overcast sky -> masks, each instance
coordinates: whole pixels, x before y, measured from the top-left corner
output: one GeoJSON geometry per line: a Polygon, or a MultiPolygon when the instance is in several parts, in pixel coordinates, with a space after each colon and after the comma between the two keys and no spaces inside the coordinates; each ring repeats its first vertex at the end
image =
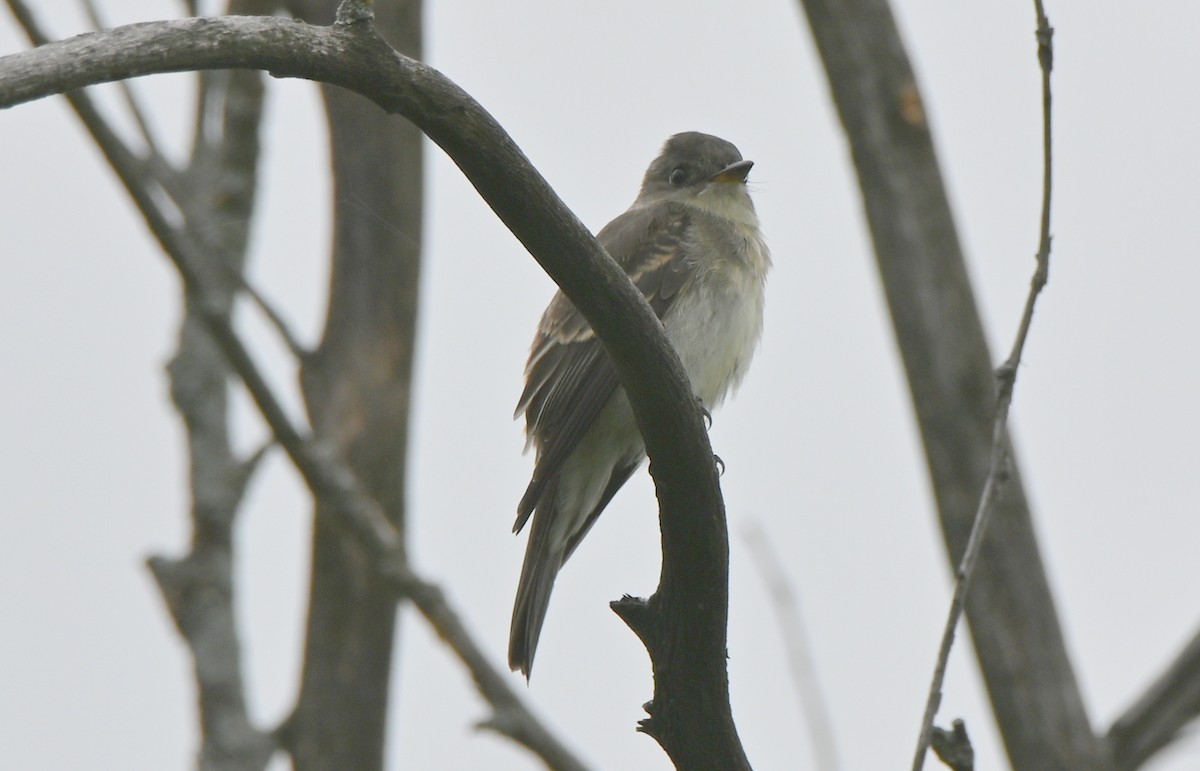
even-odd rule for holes
{"type": "MultiPolygon", "coordinates": [[[[951,586],[922,457],[845,147],[803,19],[794,0],[749,3],[429,2],[426,58],[490,109],[586,225],[596,230],[632,202],[643,170],[668,134],[697,129],[731,139],[755,163],[751,186],[774,258],[764,340],[744,387],[714,418],[713,446],[728,466],[722,482],[732,530],[730,669],[735,717],[751,760],[762,770],[812,767],[773,612],[741,533],[752,522],[768,533],[800,598],[844,769],[904,768],[909,763],[951,586]]],[[[11,769],[190,769],[198,742],[190,663],[142,561],[151,554],[181,554],[187,542],[184,438],[169,405],[165,372],[179,317],[179,283],[61,98],[0,113],[0,357],[4,370],[0,408],[0,683],[0,744],[11,769]]],[[[1200,65],[1200,4],[1048,2],[1055,33],[1056,194],[1051,282],[1038,308],[1012,411],[1017,453],[1080,684],[1097,729],[1106,727],[1195,632],[1200,618],[1200,520],[1197,501],[1200,423],[1198,344],[1200,65]]],[[[420,571],[441,582],[500,667],[524,541],[508,532],[532,464],[513,414],[528,343],[553,286],[439,150],[430,145],[426,250],[412,452],[410,546],[420,571]]],[[[1040,188],[1040,99],[1032,3],[894,2],[919,77],[995,360],[1009,347],[1034,263],[1040,188]]],[[[605,604],[623,594],[648,595],[658,576],[658,542],[652,486],[641,472],[614,501],[558,580],[527,697],[567,743],[598,768],[668,769],[658,745],[632,730],[652,690],[645,650],[605,604]]],[[[264,183],[249,275],[311,343],[320,332],[330,239],[327,155],[316,88],[302,81],[270,81],[264,183]]],[[[267,726],[279,721],[295,698],[302,638],[310,506],[281,452],[266,461],[241,514],[238,574],[252,712],[267,726]]],[[[466,676],[416,615],[404,611],[396,671],[389,767],[535,769],[530,755],[472,725],[488,715],[466,676]]],[[[939,722],[965,718],[983,770],[1006,767],[965,634],[954,652],[939,722]]],[[[186,75],[137,82],[167,143],[179,149],[189,123],[186,75]]],[[[298,416],[293,364],[251,311],[239,317],[298,416]]],[[[47,0],[36,10],[59,38],[85,28],[73,0],[47,0]]],[[[179,4],[113,0],[102,3],[113,23],[155,18],[179,4]]],[[[1200,767],[1195,729],[1150,768],[1175,771],[1200,767]]],[[[239,447],[257,447],[265,430],[241,395],[234,414],[239,447]]],[[[26,46],[7,14],[0,13],[0,53],[26,46]]]]}

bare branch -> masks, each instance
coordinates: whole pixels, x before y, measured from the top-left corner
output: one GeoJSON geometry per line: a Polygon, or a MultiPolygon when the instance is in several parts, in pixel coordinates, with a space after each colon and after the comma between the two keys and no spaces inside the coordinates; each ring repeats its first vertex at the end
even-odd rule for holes
{"type": "Polygon", "coordinates": [[[491,667],[485,655],[472,638],[460,617],[449,604],[440,588],[417,577],[402,561],[392,561],[383,569],[402,595],[413,602],[437,633],[467,666],[479,691],[493,706],[493,714],[478,725],[508,737],[525,747],[536,747],[546,766],[559,771],[581,771],[586,768],[577,758],[537,721],[531,718],[529,711],[509,685],[510,679],[491,667]]]}
{"type": "MultiPolygon", "coordinates": [[[[133,119],[149,155],[159,161],[165,163],[165,159],[151,129],[145,112],[135,94],[127,81],[118,81],[117,86],[133,119]]],[[[96,30],[102,29],[106,26],[103,21],[94,0],[80,0],[89,22],[96,30]]],[[[39,44],[46,41],[34,42],[39,44]]]]}
{"type": "Polygon", "coordinates": [[[812,744],[815,768],[825,771],[837,771],[840,767],[833,735],[832,725],[817,677],[817,671],[806,633],[797,598],[782,566],[764,531],[756,522],[749,522],[744,530],[744,538],[754,557],[753,564],[759,571],[768,589],[784,641],[795,689],[800,700],[812,744]]]}
{"type": "MultiPolygon", "coordinates": [[[[733,728],[728,698],[725,650],[728,598],[728,541],[717,474],[701,413],[677,356],[644,297],[563,204],[498,124],[463,91],[432,69],[396,53],[361,23],[320,29],[289,21],[257,18],[221,18],[139,24],[84,36],[0,59],[0,107],[99,82],[160,72],[200,69],[258,68],[275,75],[316,79],[362,93],[388,111],[403,113],[447,152],[498,215],[571,299],[606,345],[632,404],[645,443],[659,498],[664,547],[664,579],[651,601],[621,613],[652,650],[702,641],[695,654],[665,671],[656,670],[654,710],[643,726],[672,751],[703,757],[702,761],[731,768],[748,766],[733,728]],[[662,606],[676,614],[663,624],[662,606]]],[[[206,311],[210,328],[309,484],[349,522],[360,538],[389,552],[400,547],[395,532],[344,495],[328,497],[330,490],[347,490],[348,480],[329,479],[328,458],[317,457],[273,401],[244,350],[223,339],[219,320],[206,311]]],[[[198,286],[190,258],[176,262],[189,287],[198,286]]]]}
{"type": "MultiPolygon", "coordinates": [[[[963,555],[985,483],[991,471],[997,381],[971,288],[921,96],[887,0],[801,0],[828,76],[838,113],[848,138],[898,345],[903,359],[951,564],[957,566],[963,555]]],[[[1092,729],[1065,646],[1016,463],[1008,450],[1008,478],[978,564],[974,586],[965,598],[975,651],[1010,758],[1015,769],[1066,768],[1106,769],[1108,765],[1092,729]]]]}
{"type": "MultiPolygon", "coordinates": [[[[628,390],[652,457],[658,456],[651,470],[656,476],[690,483],[689,469],[709,465],[712,457],[699,407],[689,395],[682,367],[646,302],[491,117],[464,92],[431,68],[398,55],[367,30],[349,27],[319,28],[272,18],[219,18],[143,23],[85,35],[0,58],[0,108],[102,82],[149,74],[197,69],[259,68],[281,77],[300,77],[324,81],[360,92],[388,111],[401,112],[422,127],[456,162],[486,200],[575,303],[606,342],[628,390]]],[[[692,494],[681,495],[682,485],[660,491],[669,505],[693,500],[692,494]]],[[[702,484],[709,509],[719,498],[714,470],[712,484],[702,484]]]]}
{"type": "MultiPolygon", "coordinates": [[[[198,695],[202,744],[198,764],[203,771],[257,771],[264,768],[278,747],[272,737],[251,725],[246,704],[239,638],[233,606],[233,521],[249,479],[264,450],[241,462],[234,457],[227,431],[226,365],[191,314],[182,324],[179,348],[170,366],[172,398],[185,423],[190,451],[193,537],[190,553],[178,560],[155,556],[147,561],[178,630],[191,650],[198,695]]],[[[85,92],[72,92],[67,98],[128,189],[137,190],[142,201],[154,201],[160,188],[154,177],[102,118],[85,92]]],[[[210,252],[232,264],[244,252],[245,238],[218,238],[194,249],[210,252]]],[[[226,216],[242,222],[248,219],[249,197],[224,206],[221,213],[192,211],[193,218],[226,216]]],[[[31,41],[45,39],[28,10],[15,0],[10,4],[31,41]]],[[[249,119],[256,134],[262,86],[249,98],[249,119]]],[[[219,304],[227,315],[231,304],[228,287],[219,304]]],[[[192,200],[213,200],[213,196],[198,194],[192,200]]]]}
{"type": "Polygon", "coordinates": [[[239,275],[239,289],[248,296],[274,329],[290,352],[298,360],[303,360],[310,352],[294,333],[286,320],[249,280],[239,275]]]}
{"type": "Polygon", "coordinates": [[[1183,727],[1200,715],[1200,631],[1187,644],[1184,649],[1153,683],[1142,696],[1117,719],[1106,734],[1112,752],[1114,771],[1131,771],[1141,767],[1153,755],[1178,738],[1183,727]]]}
{"type": "Polygon", "coordinates": [[[994,503],[1000,487],[1008,481],[1008,453],[1006,429],[1017,374],[1037,299],[1047,282],[1050,252],[1050,220],[1052,193],[1052,137],[1050,75],[1052,64],[1052,31],[1042,11],[1040,0],[1036,0],[1038,24],[1038,57],[1042,70],[1043,116],[1043,180],[1041,220],[1035,269],[1014,343],[1008,358],[997,370],[998,392],[993,429],[990,467],[970,534],[956,574],[956,582],[930,687],[913,764],[914,771],[919,771],[923,766],[937,710],[940,704],[945,673],[957,626],[963,612],[965,598],[981,553],[983,540],[995,508],[994,503]]]}
{"type": "MultiPolygon", "coordinates": [[[[320,80],[364,94],[386,110],[403,113],[446,151],[502,220],[561,287],[606,344],[633,407],[651,462],[650,468],[658,493],[666,550],[663,561],[688,579],[662,582],[674,592],[651,598],[649,615],[633,611],[621,616],[632,625],[655,616],[656,600],[680,612],[671,626],[656,625],[655,640],[705,640],[703,655],[691,657],[656,682],[657,725],[671,727],[664,735],[677,738],[674,729],[700,733],[705,741],[682,750],[704,753],[716,734],[711,726],[732,729],[725,659],[728,542],[717,475],[702,417],[679,360],[645,299],[560,200],[497,123],[465,93],[434,70],[396,53],[362,24],[315,28],[289,21],[255,18],[222,18],[140,24],[82,36],[0,59],[0,107],[98,82],[159,72],[219,68],[260,68],[277,75],[320,80]],[[706,713],[701,720],[687,714],[687,709],[706,713]]],[[[312,486],[323,489],[328,468],[315,458],[275,404],[260,400],[260,407],[285,445],[312,486]]],[[[352,507],[345,512],[359,534],[383,546],[399,548],[393,532],[381,530],[379,521],[352,507]]],[[[226,350],[238,371],[251,364],[242,351],[226,350]]],[[[242,371],[256,401],[261,399],[260,383],[242,371]]],[[[178,263],[190,287],[195,281],[187,260],[178,263]]],[[[733,738],[732,756],[745,758],[730,729],[721,734],[733,738]]]]}
{"type": "Polygon", "coordinates": [[[262,771],[278,746],[269,735],[253,728],[247,719],[239,657],[230,655],[226,607],[231,605],[233,588],[229,581],[232,567],[226,554],[214,549],[197,548],[179,561],[155,556],[147,562],[181,635],[192,651],[200,700],[201,723],[204,739],[198,766],[204,771],[262,771]]]}
{"type": "MultiPolygon", "coordinates": [[[[486,724],[523,744],[555,768],[578,769],[584,768],[528,711],[497,670],[490,667],[438,592],[403,568],[401,544],[398,533],[388,522],[379,505],[363,493],[353,475],[328,452],[309,440],[293,425],[229,323],[227,303],[214,294],[195,265],[202,263],[191,242],[182,237],[145,187],[133,183],[129,171],[137,166],[131,154],[96,116],[85,96],[77,93],[70,96],[79,100],[80,112],[145,217],[150,228],[183,277],[193,308],[254,398],[277,439],[291,457],[317,499],[330,502],[329,508],[376,557],[385,576],[404,576],[395,580],[397,596],[411,593],[416,604],[468,665],[483,695],[497,704],[496,716],[486,724]]],[[[186,566],[157,559],[151,563],[174,614],[179,606],[174,598],[182,596],[180,579],[195,571],[186,566]]]]}
{"type": "MultiPolygon", "coordinates": [[[[332,174],[333,231],[325,322],[317,348],[300,359],[300,383],[314,436],[334,449],[402,535],[407,530],[409,433],[422,259],[424,136],[409,122],[385,112],[361,96],[336,87],[322,86],[332,174]]],[[[300,691],[291,721],[297,741],[288,745],[296,771],[318,771],[332,767],[382,771],[392,668],[398,628],[392,589],[372,573],[370,560],[319,512],[313,532],[312,566],[300,691]]],[[[420,60],[423,29],[420,0],[395,0],[379,5],[374,30],[405,55],[420,60]]],[[[311,24],[333,19],[338,0],[315,0],[305,4],[288,3],[293,16],[311,24]]]]}
{"type": "Polygon", "coordinates": [[[185,265],[190,256],[176,263],[207,322],[212,334],[253,397],[273,431],[325,511],[332,513],[340,525],[348,528],[375,558],[379,573],[392,581],[397,598],[408,595],[468,668],[482,693],[495,707],[498,715],[487,725],[514,739],[543,759],[552,768],[580,769],[584,767],[536,719],[506,682],[503,675],[488,664],[440,592],[413,575],[406,562],[399,534],[387,519],[381,506],[364,492],[351,471],[333,453],[306,437],[292,424],[225,316],[211,313],[210,298],[185,265]]]}

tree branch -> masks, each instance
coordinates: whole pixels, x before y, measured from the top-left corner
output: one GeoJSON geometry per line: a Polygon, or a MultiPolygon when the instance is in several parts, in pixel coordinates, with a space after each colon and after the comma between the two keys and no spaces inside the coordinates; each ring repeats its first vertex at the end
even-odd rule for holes
{"type": "MultiPolygon", "coordinates": [[[[664,581],[646,606],[650,613],[623,614],[625,618],[652,619],[661,605],[678,610],[676,624],[655,627],[653,639],[666,645],[705,638],[704,657],[689,657],[666,670],[656,669],[655,709],[648,724],[676,761],[711,747],[719,729],[725,739],[724,754],[708,754],[689,767],[745,767],[745,759],[731,725],[725,664],[728,547],[720,491],[700,407],[692,397],[683,369],[646,301],[553,192],[495,121],[461,90],[432,69],[395,53],[364,25],[322,29],[280,20],[222,18],[141,24],[88,35],[0,59],[0,107],[104,81],[160,72],[218,68],[262,68],[275,74],[319,80],[360,92],[388,111],[403,113],[446,151],[499,216],[579,308],[606,345],[625,386],[646,443],[659,498],[664,537],[664,581]],[[705,740],[690,749],[686,738],[698,734],[705,740]]],[[[345,518],[377,559],[400,553],[400,539],[375,507],[364,507],[352,476],[306,443],[271,398],[245,350],[215,335],[311,488],[325,491],[332,510],[345,518]]],[[[177,263],[190,287],[196,286],[189,259],[177,263]]],[[[222,329],[218,317],[205,313],[213,331],[222,329]]]]}
{"type": "Polygon", "coordinates": [[[701,485],[703,496],[679,488],[697,489],[690,468],[711,466],[711,455],[700,408],[690,396],[683,369],[647,303],[497,124],[475,101],[433,69],[397,54],[368,30],[357,27],[319,28],[280,19],[231,17],[143,23],[85,35],[0,58],[0,108],[104,82],[158,73],[205,69],[258,68],[280,77],[298,77],[330,83],[361,93],[389,112],[403,113],[446,151],[498,215],[578,307],[606,343],[633,403],[659,485],[660,503],[684,510],[699,497],[711,512],[719,500],[715,473],[701,485]]]}
{"type": "MultiPolygon", "coordinates": [[[[332,169],[333,243],[325,329],[317,349],[300,359],[300,381],[314,436],[336,450],[403,538],[407,526],[409,424],[421,269],[424,177],[422,135],[411,123],[382,111],[361,96],[336,87],[322,85],[332,169]]],[[[377,771],[383,767],[391,668],[397,636],[394,593],[328,517],[318,510],[313,531],[311,584],[300,694],[293,717],[289,746],[297,771],[334,768],[377,771]]],[[[379,5],[374,29],[406,56],[419,60],[422,52],[421,0],[394,0],[379,5]]],[[[329,23],[334,17],[338,0],[289,2],[289,9],[303,21],[329,23]]]]}
{"type": "MultiPolygon", "coordinates": [[[[118,87],[128,110],[135,123],[148,154],[155,159],[161,161],[164,157],[160,150],[160,146],[151,129],[144,109],[129,85],[127,81],[119,81],[118,87]]],[[[81,4],[89,22],[94,29],[103,29],[105,25],[94,0],[81,0],[81,4]]],[[[33,41],[37,44],[49,41],[33,41]]],[[[26,33],[30,32],[27,26],[26,33]]]]}
{"type": "Polygon", "coordinates": [[[752,562],[759,572],[768,590],[784,643],[795,689],[799,698],[812,745],[814,767],[823,771],[838,771],[841,767],[836,750],[831,719],[818,682],[817,669],[805,629],[797,597],[766,533],[757,522],[750,521],[742,534],[753,558],[752,562]]]}
{"type": "MultiPolygon", "coordinates": [[[[655,696],[643,728],[661,742],[678,765],[690,757],[719,768],[746,766],[729,709],[725,658],[728,593],[728,546],[722,498],[702,415],[679,360],[648,304],[493,119],[462,90],[434,70],[396,53],[363,24],[316,28],[294,22],[255,18],[220,18],[139,24],[87,35],[0,59],[0,107],[96,83],[158,72],[219,68],[261,68],[275,75],[319,80],[363,94],[386,110],[407,116],[452,158],[492,208],[581,311],[607,347],[629,397],[648,451],[659,500],[664,549],[663,574],[658,591],[645,603],[616,603],[622,616],[648,644],[655,664],[655,696]],[[669,667],[662,652],[690,646],[698,655],[676,658],[669,667]],[[665,624],[664,608],[678,614],[665,624]]],[[[322,471],[302,453],[296,460],[308,477],[322,471]]],[[[376,530],[379,522],[355,519],[359,529],[376,530]]],[[[399,549],[394,533],[374,535],[399,549]]]]}
{"type": "MultiPolygon", "coordinates": [[[[951,562],[957,566],[965,552],[980,500],[994,495],[994,488],[982,494],[993,467],[997,395],[990,357],[970,285],[917,84],[886,0],[802,0],[852,152],[877,260],[913,400],[951,562]]],[[[976,652],[1013,768],[1106,769],[1109,763],[1093,733],[1065,647],[1032,526],[1031,517],[1007,436],[1001,433],[1001,445],[1008,460],[1004,494],[997,497],[989,537],[982,540],[974,584],[964,598],[976,652]]]]}
{"type": "Polygon", "coordinates": [[[1200,633],[1197,633],[1178,656],[1153,683],[1142,696],[1117,719],[1106,734],[1112,754],[1114,771],[1132,771],[1140,767],[1151,757],[1177,738],[1182,728],[1200,714],[1200,633]]]}
{"type": "MultiPolygon", "coordinates": [[[[662,480],[691,481],[688,467],[679,461],[691,459],[712,465],[700,408],[689,395],[683,370],[647,303],[489,114],[444,76],[427,66],[397,54],[369,30],[361,27],[320,28],[281,19],[229,17],[142,23],[85,35],[0,58],[0,108],[104,82],[158,73],[208,69],[263,68],[276,77],[298,77],[338,85],[366,96],[385,110],[406,115],[447,152],[498,215],[581,310],[609,348],[632,398],[643,434],[662,480]]],[[[691,500],[677,491],[661,491],[669,502],[691,500]]],[[[707,485],[711,505],[719,496],[715,485],[707,485]]]]}
{"type": "Polygon", "coordinates": [[[1006,429],[1017,375],[1037,299],[1048,281],[1051,235],[1050,231],[1052,192],[1052,128],[1050,76],[1053,58],[1052,39],[1053,29],[1049,26],[1039,0],[1035,0],[1037,19],[1038,58],[1042,71],[1043,117],[1043,180],[1041,218],[1035,270],[1010,355],[996,371],[998,390],[988,474],[965,550],[956,573],[956,583],[945,625],[919,735],[913,766],[914,771],[920,771],[932,736],[934,719],[942,697],[942,687],[956,628],[963,612],[964,599],[969,588],[981,553],[983,541],[995,509],[996,497],[1008,478],[1006,429]]]}
{"type": "MultiPolygon", "coordinates": [[[[172,399],[183,420],[189,445],[192,534],[191,550],[182,558],[151,557],[147,562],[176,626],[191,652],[198,695],[201,736],[199,767],[204,771],[260,771],[278,747],[272,737],[252,726],[247,710],[241,662],[241,648],[234,610],[234,523],[246,486],[266,448],[241,461],[235,457],[227,431],[227,365],[198,321],[189,302],[181,328],[178,349],[169,366],[172,399]]],[[[174,236],[195,251],[216,257],[203,265],[212,274],[240,273],[248,238],[248,223],[253,206],[258,123],[261,116],[262,86],[258,73],[242,72],[223,81],[228,94],[221,119],[233,126],[233,139],[211,154],[198,144],[186,181],[173,173],[167,185],[153,173],[165,164],[143,164],[108,125],[85,92],[68,93],[68,100],[124,185],[142,202],[143,215],[165,218],[155,195],[170,185],[170,196],[186,221],[174,236]]],[[[32,43],[47,39],[26,7],[14,0],[9,4],[32,43]]],[[[233,286],[224,280],[213,303],[227,320],[232,306],[233,286]]],[[[142,127],[153,157],[153,142],[129,90],[124,90],[142,127]]]]}
{"type": "Polygon", "coordinates": [[[480,723],[479,727],[492,730],[536,751],[549,768],[559,771],[583,771],[586,767],[539,722],[530,715],[529,711],[509,685],[510,679],[491,666],[482,650],[474,641],[461,618],[453,609],[439,587],[414,575],[406,564],[393,560],[383,567],[383,571],[400,593],[415,605],[437,633],[457,654],[471,673],[477,688],[492,705],[493,715],[480,723]]]}

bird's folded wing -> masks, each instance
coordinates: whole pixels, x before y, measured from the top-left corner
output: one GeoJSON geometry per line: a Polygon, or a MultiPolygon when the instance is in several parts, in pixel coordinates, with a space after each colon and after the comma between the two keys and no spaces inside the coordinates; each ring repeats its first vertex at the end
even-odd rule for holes
{"type": "MultiPolygon", "coordinates": [[[[584,318],[561,292],[556,295],[542,318],[526,367],[526,385],[515,414],[525,413],[529,441],[537,446],[537,458],[533,478],[519,506],[515,530],[520,530],[538,503],[546,483],[580,442],[620,384],[613,362],[584,318]]],[[[687,246],[691,220],[686,208],[672,203],[631,210],[617,218],[596,237],[644,295],[659,318],[663,318],[692,272],[687,246]]]]}

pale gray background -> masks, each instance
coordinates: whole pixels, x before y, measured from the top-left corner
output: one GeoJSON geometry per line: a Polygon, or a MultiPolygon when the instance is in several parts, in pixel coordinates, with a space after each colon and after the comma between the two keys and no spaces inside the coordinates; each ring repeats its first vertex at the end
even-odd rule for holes
{"type": "MultiPolygon", "coordinates": [[[[643,169],[668,134],[694,128],[732,139],[756,163],[751,184],[775,259],[763,345],[745,386],[715,419],[713,445],[729,466],[722,483],[735,537],[753,520],[768,532],[800,594],[845,769],[907,767],[950,588],[911,410],[870,254],[848,156],[805,25],[793,0],[750,3],[429,2],[427,58],[490,109],[588,226],[597,229],[632,201],[643,169]]],[[[0,359],[4,370],[0,403],[0,740],[6,769],[189,769],[198,742],[189,662],[141,560],[152,553],[179,553],[187,541],[185,459],[163,372],[179,317],[179,284],[62,99],[0,113],[0,359]]],[[[1015,437],[1064,627],[1093,720],[1106,726],[1195,630],[1200,608],[1196,489],[1200,411],[1197,150],[1200,4],[1050,1],[1056,48],[1056,202],[1051,282],[1038,310],[1013,409],[1015,437]]],[[[524,542],[508,532],[531,466],[511,414],[532,329],[553,286],[441,153],[432,147],[411,493],[410,545],[421,571],[442,582],[499,665],[524,542]]],[[[895,1],[920,80],[996,360],[1008,349],[1033,266],[1040,190],[1040,101],[1032,4],[895,1]]],[[[619,496],[559,580],[528,695],[538,711],[597,768],[668,768],[658,745],[631,730],[651,692],[645,651],[605,604],[623,593],[650,593],[657,577],[658,547],[652,488],[642,473],[619,496]]],[[[327,157],[316,90],[304,81],[270,81],[262,215],[255,224],[251,277],[311,342],[320,328],[329,239],[327,157]]],[[[239,599],[253,712],[268,726],[282,718],[296,691],[310,508],[287,461],[277,451],[265,462],[240,523],[239,599]]],[[[393,768],[536,768],[529,755],[471,725],[487,714],[465,675],[416,615],[403,612],[390,762],[393,768]]],[[[731,677],[735,715],[751,759],[762,770],[812,767],[771,607],[742,538],[732,542],[731,677]]],[[[965,637],[953,656],[941,721],[966,718],[984,770],[1005,767],[965,637]]],[[[190,104],[184,75],[137,82],[163,133],[179,146],[190,104]]],[[[299,416],[292,364],[252,312],[240,316],[299,416]]],[[[40,17],[60,37],[84,29],[73,1],[38,2],[40,17]]],[[[113,0],[105,5],[114,23],[164,16],[179,4],[113,0]]],[[[1195,731],[1152,767],[1162,771],[1200,768],[1195,731]]],[[[265,431],[241,396],[235,421],[241,447],[256,447],[265,431]]],[[[25,47],[7,14],[0,12],[0,52],[25,47]]]]}

